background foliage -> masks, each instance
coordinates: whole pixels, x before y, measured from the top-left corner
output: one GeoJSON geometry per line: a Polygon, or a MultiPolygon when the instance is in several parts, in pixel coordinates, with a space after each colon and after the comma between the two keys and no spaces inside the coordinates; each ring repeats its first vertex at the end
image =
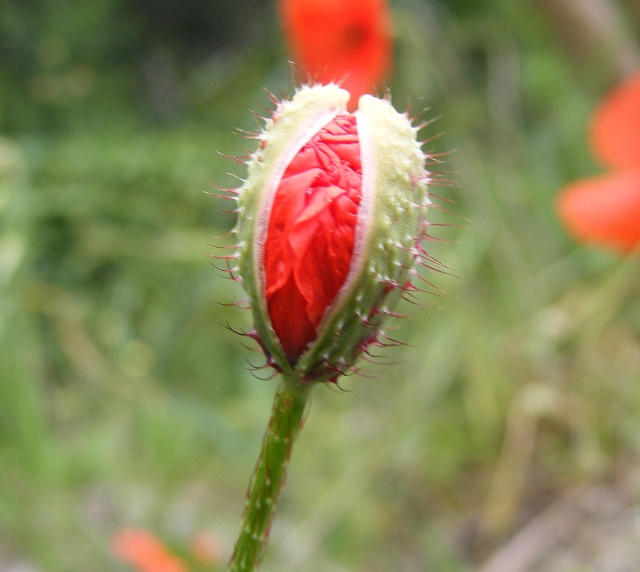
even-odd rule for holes
{"type": "MultiPolygon", "coordinates": [[[[396,105],[441,118],[423,132],[429,150],[448,153],[443,168],[460,186],[434,190],[457,216],[434,212],[443,241],[430,244],[430,251],[456,273],[429,277],[447,293],[392,327],[412,345],[387,352],[392,365],[368,368],[373,378],[347,377],[338,388],[318,388],[294,457],[264,569],[281,571],[496,570],[605,570],[615,557],[635,570],[640,561],[633,511],[640,497],[640,267],[637,258],[623,259],[572,244],[553,213],[553,196],[570,180],[597,172],[583,136],[590,114],[604,92],[640,62],[640,4],[631,0],[512,1],[504,0],[398,0],[393,3],[396,31],[396,67],[390,85],[396,105]]],[[[241,299],[240,289],[213,269],[205,257],[234,224],[227,205],[206,195],[210,182],[231,187],[244,170],[217,153],[242,155],[244,142],[232,130],[257,128],[250,110],[270,105],[263,89],[289,95],[292,83],[273,3],[266,0],[195,2],[104,0],[86,3],[5,0],[0,19],[0,570],[62,571],[119,570],[108,546],[114,531],[133,525],[153,530],[180,554],[199,529],[213,531],[226,558],[232,547],[248,480],[269,410],[274,383],[255,379],[247,365],[261,360],[220,324],[248,326],[248,314],[218,303],[241,299]]]]}

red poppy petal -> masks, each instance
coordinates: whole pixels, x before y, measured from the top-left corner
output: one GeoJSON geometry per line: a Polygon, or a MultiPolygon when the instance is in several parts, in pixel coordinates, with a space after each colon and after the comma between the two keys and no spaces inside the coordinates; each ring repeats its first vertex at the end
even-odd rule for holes
{"type": "Polygon", "coordinates": [[[640,168],[640,73],[637,73],[615,88],[604,100],[593,117],[590,134],[590,139],[594,154],[606,166],[614,168],[640,168]]]}
{"type": "Polygon", "coordinates": [[[128,528],[118,532],[113,539],[112,546],[115,555],[123,561],[134,566],[141,572],[186,572],[186,568],[182,560],[170,553],[159,538],[146,530],[133,528],[128,528]]]}
{"type": "Polygon", "coordinates": [[[350,109],[356,109],[359,96],[372,91],[382,80],[390,66],[391,52],[391,19],[385,0],[280,0],[280,11],[284,30],[293,56],[300,70],[322,84],[334,81],[342,82],[342,87],[351,93],[350,109]]]}
{"type": "Polygon", "coordinates": [[[187,572],[186,566],[182,560],[175,556],[167,552],[164,553],[154,560],[148,562],[142,566],[140,572],[187,572]]]}
{"type": "Polygon", "coordinates": [[[605,246],[620,252],[631,252],[640,242],[640,169],[582,180],[567,186],[557,198],[557,207],[561,218],[571,234],[578,240],[586,243],[605,246]]]}
{"type": "Polygon", "coordinates": [[[124,561],[135,564],[146,561],[163,552],[164,546],[160,540],[154,535],[144,530],[143,529],[124,529],[118,532],[113,539],[112,545],[114,553],[124,561]]]}
{"type": "Polygon", "coordinates": [[[347,276],[351,263],[357,219],[357,211],[360,200],[362,168],[355,116],[342,114],[319,131],[299,152],[287,168],[277,189],[271,211],[264,252],[265,284],[265,295],[271,323],[289,360],[294,363],[317,334],[317,329],[327,308],[331,305],[347,276]]]}

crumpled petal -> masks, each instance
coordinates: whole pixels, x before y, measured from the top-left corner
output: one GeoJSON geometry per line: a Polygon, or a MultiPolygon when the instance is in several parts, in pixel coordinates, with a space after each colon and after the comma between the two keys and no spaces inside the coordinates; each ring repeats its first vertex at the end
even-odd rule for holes
{"type": "Polygon", "coordinates": [[[371,92],[382,81],[390,67],[391,53],[391,18],[384,0],[280,0],[280,11],[284,29],[294,60],[301,71],[320,83],[340,82],[342,87],[351,93],[350,109],[355,109],[360,95],[371,92]]]}
{"type": "Polygon", "coordinates": [[[562,219],[569,231],[577,240],[587,243],[604,246],[619,252],[628,253],[640,244],[640,168],[632,170],[617,172],[607,175],[581,180],[566,186],[557,199],[557,208],[562,219]]]}
{"type": "Polygon", "coordinates": [[[271,323],[289,360],[294,363],[309,343],[315,339],[318,326],[326,310],[332,303],[347,277],[352,257],[358,206],[360,201],[362,169],[355,117],[351,115],[341,115],[320,130],[299,152],[285,171],[274,198],[264,251],[265,293],[271,323]]]}
{"type": "Polygon", "coordinates": [[[594,154],[604,166],[617,169],[640,168],[640,73],[636,73],[613,90],[604,100],[594,115],[590,132],[590,140],[594,154]]]}

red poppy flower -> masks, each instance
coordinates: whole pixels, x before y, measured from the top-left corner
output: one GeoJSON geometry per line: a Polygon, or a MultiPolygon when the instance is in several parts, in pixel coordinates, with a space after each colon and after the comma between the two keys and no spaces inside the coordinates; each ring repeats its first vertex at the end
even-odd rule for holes
{"type": "Polygon", "coordinates": [[[113,541],[113,551],[121,560],[133,566],[140,572],[188,572],[184,562],[168,551],[160,539],[145,530],[137,529],[125,529],[118,532],[113,541]]]}
{"type": "Polygon", "coordinates": [[[613,90],[602,103],[594,116],[591,127],[590,140],[594,153],[603,165],[615,169],[640,168],[640,73],[637,73],[613,90]]]}
{"type": "Polygon", "coordinates": [[[351,94],[350,109],[355,109],[360,96],[378,87],[390,67],[391,53],[391,19],[385,0],[280,0],[280,12],[284,30],[292,55],[300,71],[320,83],[341,82],[341,86],[351,94]]]}
{"type": "Polygon", "coordinates": [[[610,174],[575,182],[567,186],[558,197],[557,205],[561,218],[573,236],[586,243],[605,246],[624,253],[634,250],[640,243],[640,72],[620,85],[609,94],[595,113],[590,132],[590,141],[594,153],[603,165],[615,170],[610,174]]]}

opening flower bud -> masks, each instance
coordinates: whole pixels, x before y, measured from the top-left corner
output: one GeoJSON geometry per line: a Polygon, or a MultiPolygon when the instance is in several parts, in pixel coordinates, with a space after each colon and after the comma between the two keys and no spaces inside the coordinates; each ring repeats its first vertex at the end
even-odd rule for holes
{"type": "Polygon", "coordinates": [[[407,289],[418,254],[417,244],[424,231],[428,175],[425,169],[425,157],[416,138],[417,131],[406,116],[395,111],[389,101],[363,95],[354,114],[347,111],[349,94],[334,84],[301,87],[290,101],[279,103],[272,117],[267,119],[258,150],[250,157],[248,178],[238,194],[239,274],[251,301],[256,330],[251,334],[260,342],[270,364],[280,371],[298,374],[302,380],[327,381],[347,372],[369,344],[376,341],[381,323],[407,289]]]}

